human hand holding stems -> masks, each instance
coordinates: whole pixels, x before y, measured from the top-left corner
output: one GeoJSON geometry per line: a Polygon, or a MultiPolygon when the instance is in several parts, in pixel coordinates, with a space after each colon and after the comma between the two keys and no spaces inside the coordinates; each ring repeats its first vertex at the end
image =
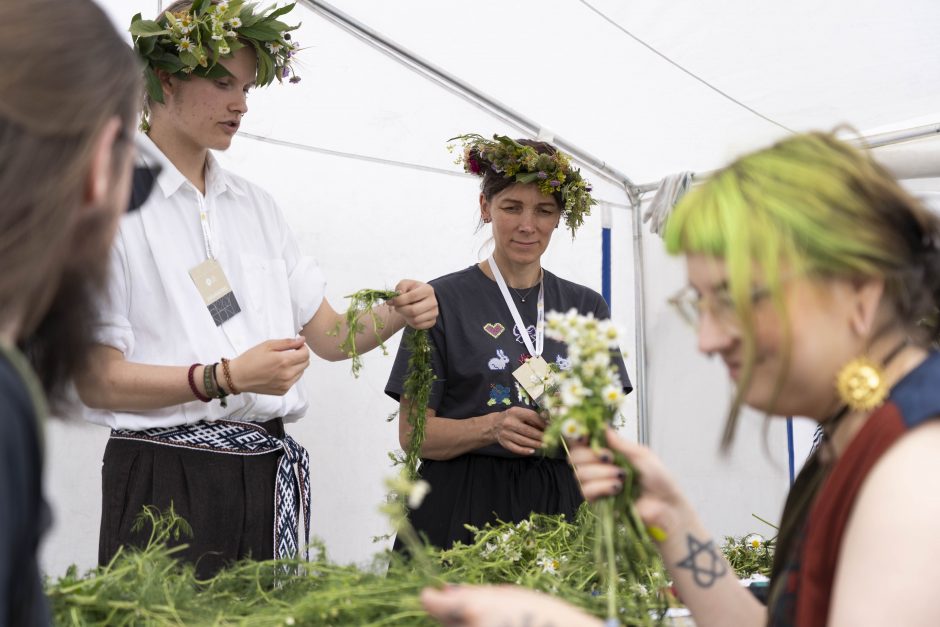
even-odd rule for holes
{"type": "Polygon", "coordinates": [[[509,451],[517,454],[526,456],[533,455],[542,445],[542,438],[546,425],[545,420],[537,413],[530,409],[514,406],[500,412],[494,412],[488,415],[492,420],[490,430],[495,441],[509,451]]]}
{"type": "Polygon", "coordinates": [[[698,625],[762,625],[766,620],[766,611],[749,592],[739,585],[733,571],[673,478],[658,457],[648,448],[619,437],[611,428],[606,431],[607,447],[595,448],[579,443],[573,445],[570,458],[588,501],[609,500],[612,495],[620,495],[624,489],[623,467],[616,462],[617,458],[626,459],[637,472],[636,496],[633,502],[636,514],[654,541],[684,603],[692,612],[698,625]]]}
{"type": "Polygon", "coordinates": [[[228,392],[249,392],[283,396],[297,382],[310,362],[310,352],[303,337],[291,338],[265,341],[248,350],[229,362],[230,381],[224,380],[219,382],[224,386],[234,386],[235,389],[228,392]]]}
{"type": "Polygon", "coordinates": [[[442,589],[426,588],[421,595],[421,602],[426,611],[444,625],[450,627],[600,627],[601,621],[570,605],[545,594],[517,586],[506,585],[498,586],[462,586],[448,586],[442,589]]]}

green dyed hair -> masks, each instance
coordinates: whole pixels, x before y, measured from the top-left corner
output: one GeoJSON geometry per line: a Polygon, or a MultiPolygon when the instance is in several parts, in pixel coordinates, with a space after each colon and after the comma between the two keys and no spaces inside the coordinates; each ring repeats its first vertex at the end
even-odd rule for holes
{"type": "MultiPolygon", "coordinates": [[[[834,134],[817,132],[792,136],[768,148],[741,157],[683,198],[668,220],[663,237],[670,254],[703,254],[723,259],[727,268],[729,293],[741,321],[744,358],[741,380],[726,423],[722,444],[726,448],[732,440],[738,413],[752,376],[756,348],[751,296],[755,276],[761,276],[784,320],[788,321],[782,293],[782,274],[849,279],[881,278],[885,281],[885,300],[894,307],[894,320],[922,344],[937,337],[935,324],[925,333],[924,320],[935,318],[940,287],[940,257],[936,246],[940,238],[940,221],[902,188],[869,154],[835,138],[834,134]]],[[[776,385],[779,394],[789,359],[790,325],[785,322],[784,368],[776,385]]]]}

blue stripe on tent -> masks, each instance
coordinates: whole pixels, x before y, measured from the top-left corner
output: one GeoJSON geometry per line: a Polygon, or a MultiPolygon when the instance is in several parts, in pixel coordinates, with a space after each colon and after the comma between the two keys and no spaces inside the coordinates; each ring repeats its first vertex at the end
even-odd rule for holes
{"type": "Polygon", "coordinates": [[[611,301],[611,228],[602,228],[602,295],[608,305],[612,310],[611,301]]]}
{"type": "Polygon", "coordinates": [[[793,425],[793,421],[792,417],[787,417],[786,421],[787,429],[788,454],[789,470],[789,480],[792,488],[795,478],[794,446],[793,425]]]}

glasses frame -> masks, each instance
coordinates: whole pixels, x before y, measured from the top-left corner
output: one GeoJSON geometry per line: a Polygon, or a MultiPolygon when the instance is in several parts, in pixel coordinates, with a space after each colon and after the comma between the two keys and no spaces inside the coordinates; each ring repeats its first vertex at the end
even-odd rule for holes
{"type": "MultiPolygon", "coordinates": [[[[725,289],[721,289],[718,295],[708,296],[698,293],[693,287],[686,285],[667,300],[683,320],[693,328],[698,329],[703,317],[705,310],[728,331],[738,331],[742,328],[737,310],[729,292],[725,289]]],[[[771,289],[766,286],[752,288],[750,296],[751,305],[755,306],[760,302],[771,295],[771,289]]]]}

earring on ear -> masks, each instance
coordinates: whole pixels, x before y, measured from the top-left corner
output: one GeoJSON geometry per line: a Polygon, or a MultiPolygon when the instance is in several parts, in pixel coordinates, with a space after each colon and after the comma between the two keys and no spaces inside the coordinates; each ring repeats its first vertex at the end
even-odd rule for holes
{"type": "Polygon", "coordinates": [[[850,361],[841,368],[836,378],[836,388],[840,399],[851,411],[870,411],[882,405],[887,397],[889,391],[884,374],[884,369],[909,342],[905,338],[891,351],[881,365],[866,356],[860,356],[850,361]]]}
{"type": "Polygon", "coordinates": [[[491,222],[491,218],[483,218],[483,222],[486,224],[489,224],[491,222]]]}

